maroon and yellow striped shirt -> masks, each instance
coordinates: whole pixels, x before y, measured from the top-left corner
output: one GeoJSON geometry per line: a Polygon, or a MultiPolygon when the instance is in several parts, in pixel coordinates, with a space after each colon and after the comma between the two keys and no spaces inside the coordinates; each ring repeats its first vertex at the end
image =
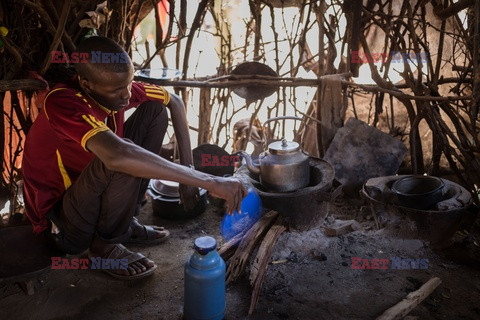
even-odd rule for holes
{"type": "Polygon", "coordinates": [[[128,106],[124,109],[117,112],[112,112],[102,106],[90,97],[81,92],[77,84],[61,84],[52,89],[45,98],[42,110],[32,126],[26,139],[23,157],[22,169],[24,181],[24,193],[26,213],[33,225],[36,233],[41,232],[47,228],[47,221],[46,214],[72,184],[95,155],[84,148],[88,139],[100,132],[110,130],[114,131],[119,137],[123,137],[124,121],[124,114],[126,110],[137,107],[142,103],[149,100],[156,100],[168,106],[170,99],[170,94],[162,87],[143,83],[133,82],[131,91],[132,95],[128,106]],[[105,125],[106,119],[109,115],[114,121],[108,121],[109,126],[105,125]]]}

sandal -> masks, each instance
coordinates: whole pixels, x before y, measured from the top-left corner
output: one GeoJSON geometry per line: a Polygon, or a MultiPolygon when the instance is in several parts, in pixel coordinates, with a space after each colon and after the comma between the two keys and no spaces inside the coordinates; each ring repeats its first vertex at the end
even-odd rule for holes
{"type": "MultiPolygon", "coordinates": [[[[129,275],[123,275],[115,273],[111,271],[113,269],[105,269],[102,262],[108,259],[113,259],[108,261],[110,264],[113,260],[112,266],[114,263],[119,264],[121,269],[125,269],[133,263],[141,260],[147,257],[138,252],[133,252],[129,250],[121,244],[115,244],[108,254],[101,258],[100,266],[99,270],[103,271],[113,277],[118,279],[129,280],[134,280],[143,278],[152,275],[157,268],[156,264],[145,271],[137,274],[129,275]]],[[[94,259],[100,258],[95,256],[89,250],[88,256],[91,261],[91,267],[93,270],[94,263],[94,259]]]]}
{"type": "Polygon", "coordinates": [[[137,224],[143,228],[143,232],[141,236],[131,234],[133,235],[129,239],[123,242],[124,244],[143,245],[155,245],[163,242],[170,236],[170,232],[163,227],[154,226],[150,225],[144,225],[140,224],[135,216],[132,221],[132,224],[137,224]],[[160,232],[160,237],[155,237],[156,232],[160,232]]]}

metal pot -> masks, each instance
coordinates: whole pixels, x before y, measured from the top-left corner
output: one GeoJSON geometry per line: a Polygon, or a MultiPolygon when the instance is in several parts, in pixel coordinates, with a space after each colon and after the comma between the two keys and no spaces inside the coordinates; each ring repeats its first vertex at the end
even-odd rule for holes
{"type": "MultiPolygon", "coordinates": [[[[254,165],[251,156],[244,151],[239,152],[246,160],[249,171],[258,175],[260,183],[267,189],[271,191],[284,192],[294,191],[306,187],[309,183],[310,179],[309,156],[304,153],[300,148],[299,142],[283,140],[277,141],[269,144],[268,149],[260,154],[258,160],[258,164],[254,165]]],[[[299,120],[302,118],[285,116],[269,119],[263,125],[271,121],[288,119],[299,120]]]]}
{"type": "Polygon", "coordinates": [[[397,196],[400,206],[421,210],[427,210],[432,208],[437,203],[443,199],[444,182],[439,177],[416,175],[412,175],[396,180],[392,186],[392,190],[397,196]]]}
{"type": "Polygon", "coordinates": [[[180,198],[178,190],[178,183],[169,181],[161,180],[151,179],[148,187],[147,192],[152,199],[152,207],[154,214],[162,218],[173,220],[192,218],[197,216],[204,212],[208,203],[207,190],[201,188],[199,189],[200,199],[192,210],[186,212],[183,205],[180,201],[180,198]],[[176,189],[174,188],[176,183],[176,189]]]}

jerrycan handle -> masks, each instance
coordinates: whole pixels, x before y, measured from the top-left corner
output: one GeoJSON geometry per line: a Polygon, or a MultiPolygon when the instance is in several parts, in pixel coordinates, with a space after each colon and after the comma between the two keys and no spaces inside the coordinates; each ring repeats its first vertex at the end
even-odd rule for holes
{"type": "MultiPolygon", "coordinates": [[[[294,120],[303,121],[303,119],[299,117],[293,116],[281,116],[277,117],[274,117],[269,119],[265,121],[262,127],[264,130],[262,130],[263,134],[264,144],[264,150],[267,150],[267,138],[265,134],[265,129],[266,124],[273,121],[286,120],[294,120]]],[[[301,140],[300,145],[302,148],[303,150],[303,136],[302,138],[302,142],[301,140]]]]}

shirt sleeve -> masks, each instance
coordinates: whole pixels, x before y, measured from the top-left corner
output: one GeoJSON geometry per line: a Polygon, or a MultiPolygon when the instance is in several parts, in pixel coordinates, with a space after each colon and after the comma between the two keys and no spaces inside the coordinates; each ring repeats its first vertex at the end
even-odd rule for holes
{"type": "Polygon", "coordinates": [[[145,83],[139,82],[133,82],[131,92],[132,95],[130,99],[130,106],[136,107],[142,103],[148,101],[157,101],[165,105],[168,105],[170,101],[170,93],[163,87],[145,83]]]}
{"type": "Polygon", "coordinates": [[[100,132],[110,130],[103,121],[101,121],[95,117],[87,100],[83,98],[81,94],[76,94],[73,90],[61,88],[52,91],[47,95],[44,101],[44,111],[49,122],[53,130],[58,134],[58,138],[78,142],[87,151],[85,145],[89,138],[100,132]]]}

